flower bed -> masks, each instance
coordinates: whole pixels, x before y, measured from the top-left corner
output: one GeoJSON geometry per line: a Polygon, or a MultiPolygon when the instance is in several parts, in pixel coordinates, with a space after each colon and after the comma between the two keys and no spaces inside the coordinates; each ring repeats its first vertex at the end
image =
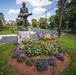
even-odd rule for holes
{"type": "Polygon", "coordinates": [[[45,35],[46,34],[42,31],[38,31],[37,34],[40,39],[44,39],[45,35]]]}
{"type": "Polygon", "coordinates": [[[64,60],[64,55],[66,54],[65,50],[57,45],[57,43],[51,44],[46,43],[42,41],[32,40],[28,40],[26,41],[22,41],[22,45],[18,44],[18,46],[17,44],[13,52],[12,56],[13,60],[14,58],[18,58],[15,60],[18,60],[16,61],[21,63],[25,61],[25,64],[29,66],[32,66],[34,63],[35,65],[39,71],[46,71],[44,70],[48,69],[49,64],[50,65],[53,66],[57,65],[57,59],[62,60],[64,60]],[[40,56],[39,58],[35,58],[39,56],[40,56]]]}
{"type": "Polygon", "coordinates": [[[53,48],[51,44],[47,44],[43,42],[39,41],[26,41],[24,42],[23,40],[24,49],[25,53],[29,56],[36,56],[41,55],[42,56],[46,56],[51,54],[53,50],[53,48]]]}

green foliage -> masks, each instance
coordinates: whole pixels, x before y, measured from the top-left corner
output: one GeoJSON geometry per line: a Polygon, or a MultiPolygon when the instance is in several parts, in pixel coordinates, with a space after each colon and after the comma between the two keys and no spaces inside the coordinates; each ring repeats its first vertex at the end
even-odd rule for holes
{"type": "Polygon", "coordinates": [[[58,56],[59,54],[60,53],[56,50],[54,53],[55,56],[58,56]]]}
{"type": "MultiPolygon", "coordinates": [[[[50,25],[51,29],[58,27],[57,26],[55,21],[55,17],[57,16],[54,15],[50,17],[49,22],[50,20],[50,25]]],[[[56,21],[57,21],[57,20],[56,19],[56,21]]]]}
{"type": "Polygon", "coordinates": [[[18,62],[22,62],[26,59],[23,57],[18,57],[17,60],[18,62]]]}
{"type": "Polygon", "coordinates": [[[76,33],[75,29],[76,31],[76,19],[75,21],[76,15],[76,7],[73,6],[70,11],[70,17],[69,22],[70,20],[70,26],[73,30],[74,32],[75,30],[75,34],[76,33]]]}
{"type": "MultiPolygon", "coordinates": [[[[57,10],[56,13],[57,14],[53,16],[55,16],[54,19],[55,26],[58,27],[59,23],[60,15],[60,10],[57,10]]],[[[65,20],[66,22],[68,18],[65,14],[65,16],[62,16],[62,22],[61,29],[65,29],[66,27],[66,25],[65,20]]]]}
{"type": "Polygon", "coordinates": [[[11,29],[11,32],[14,33],[14,31],[15,30],[11,29]]]}
{"type": "Polygon", "coordinates": [[[39,71],[46,71],[44,70],[48,69],[48,63],[46,58],[42,58],[44,59],[38,59],[36,62],[36,66],[39,71]]]}
{"type": "Polygon", "coordinates": [[[39,21],[39,25],[40,23],[39,27],[43,29],[47,29],[49,25],[46,18],[40,18],[39,21]]]}
{"type": "Polygon", "coordinates": [[[66,35],[59,37],[61,38],[57,38],[58,42],[59,45],[65,49],[66,49],[67,53],[69,53],[69,54],[71,58],[71,62],[68,67],[68,68],[65,69],[61,75],[76,75],[76,70],[75,72],[76,66],[76,40],[75,42],[76,38],[76,34],[64,34],[66,35]]]}
{"type": "Polygon", "coordinates": [[[1,45],[0,43],[0,75],[14,75],[12,71],[9,63],[10,57],[12,53],[12,51],[14,47],[15,46],[11,43],[6,43],[8,44],[3,44],[1,45]]]}
{"type": "Polygon", "coordinates": [[[6,26],[5,24],[3,29],[9,31],[11,28],[9,23],[6,24],[6,26]]]}
{"type": "Polygon", "coordinates": [[[65,53],[65,50],[61,49],[62,50],[58,50],[57,46],[54,46],[54,44],[45,43],[41,41],[37,42],[39,41],[35,41],[33,40],[31,41],[22,41],[22,42],[24,46],[25,55],[26,54],[29,56],[39,56],[37,55],[45,56],[53,54],[56,56],[58,56],[60,51],[64,53],[65,53]]]}
{"type": "MultiPolygon", "coordinates": [[[[63,14],[62,19],[62,29],[65,29],[66,27],[66,21],[70,21],[69,22],[68,28],[69,26],[68,30],[70,27],[75,34],[76,32],[76,20],[75,22],[76,14],[76,0],[70,0],[70,2],[67,1],[69,0],[64,0],[63,14]]],[[[58,10],[56,11],[55,20],[56,24],[59,25],[60,14],[61,6],[61,0],[58,0],[58,5],[57,3],[58,7],[58,10]]]]}
{"type": "Polygon", "coordinates": [[[18,18],[16,19],[17,25],[20,25],[20,19],[18,18]]]}
{"type": "Polygon", "coordinates": [[[9,30],[10,31],[4,30],[2,31],[0,31],[0,35],[6,34],[17,34],[19,32],[16,30],[14,30],[14,33],[13,33],[9,30]]]}
{"type": "Polygon", "coordinates": [[[37,20],[33,18],[32,21],[32,26],[35,27],[39,27],[39,24],[37,20]]]}
{"type": "Polygon", "coordinates": [[[0,19],[0,31],[4,30],[3,29],[3,24],[0,19]]]}
{"type": "Polygon", "coordinates": [[[35,56],[39,55],[46,56],[51,53],[53,49],[52,48],[51,44],[42,43],[41,41],[37,42],[39,41],[23,41],[23,43],[25,47],[24,46],[25,53],[29,56],[35,56]]]}
{"type": "Polygon", "coordinates": [[[30,22],[28,22],[28,26],[31,26],[30,22]]]}
{"type": "Polygon", "coordinates": [[[31,58],[27,58],[26,61],[26,65],[31,66],[32,66],[35,60],[33,59],[35,58],[29,57],[31,58]]]}
{"type": "Polygon", "coordinates": [[[60,13],[58,9],[56,12],[55,19],[54,17],[55,21],[54,21],[58,28],[59,22],[60,13]]]}

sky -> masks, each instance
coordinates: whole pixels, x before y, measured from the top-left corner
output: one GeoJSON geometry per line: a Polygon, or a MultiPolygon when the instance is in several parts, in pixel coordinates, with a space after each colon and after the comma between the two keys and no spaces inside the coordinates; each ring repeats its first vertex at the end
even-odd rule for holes
{"type": "Polygon", "coordinates": [[[20,11],[20,9],[22,6],[22,2],[25,2],[26,4],[27,9],[28,7],[28,12],[34,14],[28,17],[28,20],[30,23],[33,18],[34,18],[38,20],[40,17],[45,17],[45,11],[47,11],[47,18],[48,18],[53,15],[55,15],[55,12],[57,8],[57,1],[59,0],[0,0],[0,13],[1,11],[4,15],[4,17],[6,21],[13,20],[15,21],[17,17],[18,19],[18,15],[20,11]]]}

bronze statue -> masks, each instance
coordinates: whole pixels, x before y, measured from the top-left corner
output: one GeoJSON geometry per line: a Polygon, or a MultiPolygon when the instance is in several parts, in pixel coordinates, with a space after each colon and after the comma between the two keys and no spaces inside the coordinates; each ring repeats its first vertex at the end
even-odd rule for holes
{"type": "MultiPolygon", "coordinates": [[[[32,13],[28,13],[28,8],[26,7],[26,3],[24,1],[22,4],[22,8],[20,8],[20,12],[18,16],[19,17],[21,18],[21,24],[22,26],[22,22],[26,23],[25,24],[25,28],[29,27],[28,26],[28,24],[27,17],[31,15],[32,15],[32,13]]],[[[21,26],[20,26],[20,27],[21,27],[21,26]]]]}

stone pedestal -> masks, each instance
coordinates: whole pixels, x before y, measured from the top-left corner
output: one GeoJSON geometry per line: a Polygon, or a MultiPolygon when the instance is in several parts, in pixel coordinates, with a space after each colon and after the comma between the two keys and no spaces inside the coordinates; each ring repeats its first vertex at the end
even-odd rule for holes
{"type": "Polygon", "coordinates": [[[30,33],[33,31],[19,31],[18,34],[18,43],[21,43],[22,39],[23,40],[31,39],[32,34],[30,33]]]}

